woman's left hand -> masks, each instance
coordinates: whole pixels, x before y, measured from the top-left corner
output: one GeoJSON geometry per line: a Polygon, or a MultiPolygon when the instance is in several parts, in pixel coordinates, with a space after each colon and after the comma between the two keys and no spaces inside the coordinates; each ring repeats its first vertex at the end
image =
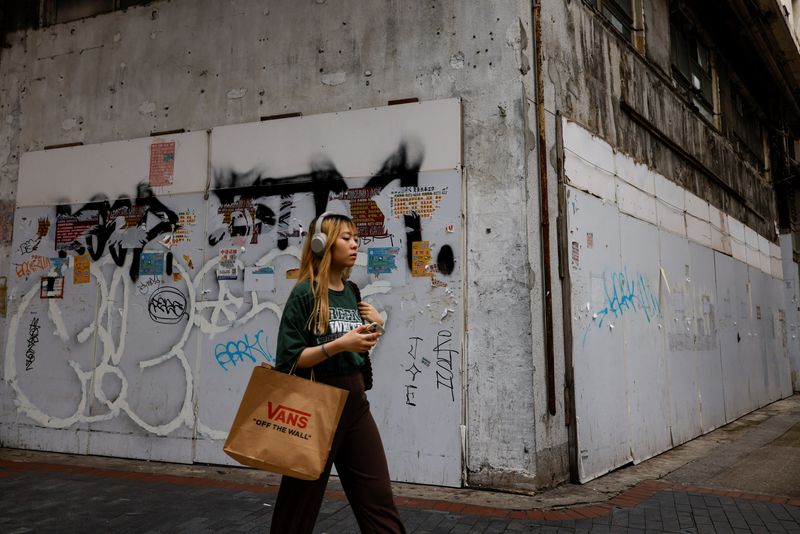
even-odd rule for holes
{"type": "Polygon", "coordinates": [[[373,306],[365,301],[358,302],[358,308],[361,318],[369,323],[375,322],[383,326],[384,322],[383,318],[373,306]]]}

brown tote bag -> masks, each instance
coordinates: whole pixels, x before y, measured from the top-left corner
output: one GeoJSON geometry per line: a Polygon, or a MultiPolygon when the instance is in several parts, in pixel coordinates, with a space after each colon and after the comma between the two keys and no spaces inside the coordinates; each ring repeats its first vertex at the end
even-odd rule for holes
{"type": "Polygon", "coordinates": [[[241,464],[305,480],[315,480],[319,478],[326,465],[335,432],[347,398],[348,391],[277,371],[263,364],[254,369],[224,446],[224,452],[241,464]]]}

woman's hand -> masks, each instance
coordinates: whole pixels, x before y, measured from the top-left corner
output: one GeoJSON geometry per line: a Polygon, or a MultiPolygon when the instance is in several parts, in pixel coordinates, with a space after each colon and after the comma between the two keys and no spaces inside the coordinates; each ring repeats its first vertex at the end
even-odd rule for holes
{"type": "Polygon", "coordinates": [[[372,305],[365,301],[358,302],[358,310],[361,318],[369,323],[375,322],[383,326],[384,324],[384,319],[372,305]]]}
{"type": "Polygon", "coordinates": [[[354,352],[365,352],[374,347],[382,333],[368,331],[368,325],[360,325],[346,334],[329,343],[336,353],[345,351],[354,352]]]}

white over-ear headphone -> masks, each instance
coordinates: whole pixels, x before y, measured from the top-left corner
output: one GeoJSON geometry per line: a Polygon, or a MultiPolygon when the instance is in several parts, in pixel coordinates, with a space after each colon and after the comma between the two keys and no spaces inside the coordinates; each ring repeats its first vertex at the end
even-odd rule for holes
{"type": "Polygon", "coordinates": [[[324,252],[327,242],[328,236],[322,230],[322,224],[324,220],[331,213],[325,212],[318,217],[315,226],[315,232],[312,237],[311,242],[311,249],[317,256],[321,256],[324,252]]]}

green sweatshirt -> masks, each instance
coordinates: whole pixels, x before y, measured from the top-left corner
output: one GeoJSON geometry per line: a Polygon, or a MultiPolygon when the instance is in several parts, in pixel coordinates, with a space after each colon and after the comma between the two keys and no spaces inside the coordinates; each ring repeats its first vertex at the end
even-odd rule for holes
{"type": "MultiPolygon", "coordinates": [[[[276,369],[287,373],[305,348],[317,346],[335,340],[363,323],[358,311],[356,297],[348,283],[341,291],[328,290],[330,312],[330,317],[328,333],[318,338],[307,326],[308,320],[313,308],[313,295],[309,281],[305,280],[296,284],[287,301],[282,315],[277,343],[276,369]]],[[[338,376],[358,372],[364,361],[360,354],[353,352],[340,352],[312,367],[316,377],[338,376]]]]}

